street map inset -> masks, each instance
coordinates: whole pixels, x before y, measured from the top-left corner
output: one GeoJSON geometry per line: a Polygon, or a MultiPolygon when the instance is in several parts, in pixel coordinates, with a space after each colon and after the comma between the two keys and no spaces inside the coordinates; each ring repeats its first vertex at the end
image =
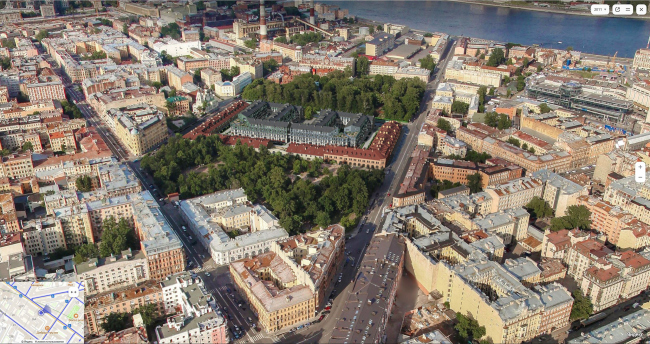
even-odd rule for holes
{"type": "Polygon", "coordinates": [[[84,307],[83,284],[75,282],[0,282],[0,343],[28,343],[39,342],[62,343],[83,343],[84,329],[84,307]]]}

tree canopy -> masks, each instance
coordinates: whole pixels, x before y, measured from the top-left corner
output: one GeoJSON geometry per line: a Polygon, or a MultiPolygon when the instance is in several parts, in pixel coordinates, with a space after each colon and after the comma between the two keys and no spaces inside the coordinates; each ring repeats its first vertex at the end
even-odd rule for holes
{"type": "Polygon", "coordinates": [[[363,113],[369,115],[379,115],[383,118],[397,120],[408,121],[419,111],[421,99],[424,93],[425,83],[416,78],[396,80],[391,76],[378,75],[371,77],[350,78],[351,75],[341,71],[334,71],[325,76],[306,74],[299,75],[290,83],[280,85],[265,79],[256,79],[243,90],[241,98],[252,101],[259,99],[280,103],[289,103],[305,107],[310,106],[317,111],[323,109],[329,109],[355,113],[363,113]]]}
{"type": "Polygon", "coordinates": [[[358,77],[359,76],[366,75],[369,73],[369,69],[370,63],[367,57],[363,56],[361,56],[356,58],[356,62],[355,71],[358,77]]]}
{"type": "Polygon", "coordinates": [[[469,104],[464,102],[458,101],[453,101],[451,109],[452,113],[457,113],[465,115],[467,115],[469,108],[469,104]]]}
{"type": "Polygon", "coordinates": [[[32,142],[28,141],[26,141],[22,146],[22,151],[33,151],[34,149],[32,142]]]}
{"type": "Polygon", "coordinates": [[[477,171],[477,173],[469,175],[466,176],[467,182],[467,187],[469,187],[470,191],[471,194],[480,192],[483,190],[482,187],[482,176],[477,171]]]}
{"type": "Polygon", "coordinates": [[[440,191],[442,191],[461,186],[462,184],[459,182],[452,183],[452,182],[448,180],[444,180],[440,181],[436,180],[432,184],[430,191],[433,198],[437,198],[440,191]]]}
{"type": "Polygon", "coordinates": [[[71,102],[67,101],[61,101],[61,104],[63,108],[65,114],[72,118],[83,118],[82,112],[78,109],[77,105],[71,102]]]}
{"type": "Polygon", "coordinates": [[[430,70],[432,72],[434,71],[436,64],[432,56],[431,55],[427,55],[427,56],[421,59],[419,59],[420,65],[421,63],[420,67],[426,69],[430,70]]]}
{"type": "Polygon", "coordinates": [[[85,60],[92,60],[105,59],[107,58],[107,54],[103,51],[96,51],[92,53],[92,54],[84,56],[80,59],[85,60]]]}
{"type": "Polygon", "coordinates": [[[493,49],[488,60],[486,64],[488,66],[496,67],[504,63],[505,63],[506,60],[504,52],[501,48],[496,48],[494,49],[493,49]]]}
{"type": "Polygon", "coordinates": [[[75,255],[73,259],[76,264],[80,264],[90,259],[95,258],[99,258],[100,256],[99,251],[95,244],[91,243],[80,245],[75,248],[75,255]]]}
{"type": "Polygon", "coordinates": [[[580,289],[575,289],[572,294],[574,301],[571,312],[570,319],[573,320],[586,319],[590,317],[593,312],[593,306],[591,300],[587,297],[585,297],[580,289]]]}
{"type": "Polygon", "coordinates": [[[452,127],[449,121],[443,118],[438,118],[437,125],[437,127],[448,132],[448,133],[452,131],[452,127]]]}
{"type": "Polygon", "coordinates": [[[132,314],[140,314],[142,318],[144,325],[148,327],[154,325],[160,316],[156,303],[149,303],[140,306],[132,310],[132,314]]]}
{"type": "Polygon", "coordinates": [[[240,68],[237,66],[232,66],[229,70],[227,69],[221,69],[220,74],[221,72],[222,80],[225,81],[232,81],[232,79],[240,74],[240,68]]]}
{"type": "Polygon", "coordinates": [[[541,114],[542,113],[547,113],[551,111],[551,108],[545,103],[541,103],[539,106],[541,114]]]}
{"type": "Polygon", "coordinates": [[[499,114],[495,112],[490,112],[485,114],[485,124],[492,127],[500,130],[507,129],[511,127],[512,123],[508,115],[504,114],[499,114]]]}
{"type": "Polygon", "coordinates": [[[112,254],[116,255],[129,248],[134,249],[139,249],[139,242],[131,225],[125,218],[120,218],[118,223],[115,218],[111,216],[102,222],[102,232],[99,250],[102,257],[106,257],[112,254]]]}
{"type": "Polygon", "coordinates": [[[322,41],[324,37],[321,33],[315,32],[307,32],[303,34],[297,34],[293,35],[290,39],[291,43],[303,46],[309,43],[314,43],[322,41]]]}
{"type": "Polygon", "coordinates": [[[246,40],[244,43],[245,46],[250,49],[255,49],[257,46],[257,40],[255,39],[249,39],[251,40],[246,40]]]}
{"type": "Polygon", "coordinates": [[[85,175],[77,178],[75,182],[76,187],[78,191],[83,192],[87,192],[91,191],[92,187],[92,180],[90,176],[85,175]]]}
{"type": "Polygon", "coordinates": [[[34,38],[40,42],[42,41],[42,39],[49,37],[49,32],[45,30],[40,30],[34,38]]]}
{"type": "Polygon", "coordinates": [[[179,25],[174,22],[162,27],[160,30],[161,35],[164,37],[164,36],[168,36],[174,39],[179,39],[181,36],[181,31],[179,25]]]}
{"type": "Polygon", "coordinates": [[[463,315],[457,311],[456,316],[457,323],[454,327],[458,332],[459,337],[463,343],[470,342],[475,339],[478,340],[486,334],[486,330],[484,326],[479,326],[478,321],[463,315]]]}
{"type": "Polygon", "coordinates": [[[534,196],[525,207],[531,215],[538,219],[549,217],[553,216],[554,211],[546,201],[542,199],[537,196],[534,196]]]}
{"type": "Polygon", "coordinates": [[[155,182],[164,193],[180,192],[181,198],[188,198],[231,188],[242,187],[251,203],[263,202],[279,219],[282,226],[292,234],[298,233],[304,223],[323,224],[327,218],[333,221],[352,213],[359,215],[363,213],[368,205],[369,197],[382,182],[385,174],[380,170],[366,170],[352,169],[346,164],[339,168],[336,176],[326,175],[317,184],[298,176],[290,178],[291,174],[308,172],[309,176],[316,177],[322,174],[330,174],[330,170],[322,169],[322,160],[304,161],[298,156],[271,154],[266,147],[261,147],[259,153],[249,146],[238,143],[233,147],[223,145],[218,136],[200,137],[193,141],[185,139],[178,135],[173,137],[155,153],[142,158],[141,167],[153,176],[155,182]],[[194,166],[208,165],[207,173],[198,173],[191,170],[194,166]]]}
{"type": "Polygon", "coordinates": [[[582,205],[574,205],[567,207],[566,215],[561,217],[556,217],[551,220],[551,231],[558,231],[564,229],[572,229],[576,228],[583,229],[590,229],[591,221],[590,219],[591,213],[586,206],[582,205]]]}
{"type": "Polygon", "coordinates": [[[102,329],[106,332],[111,332],[113,331],[118,332],[123,330],[132,326],[131,321],[132,323],[131,316],[127,313],[109,313],[103,320],[101,324],[102,329]]]}

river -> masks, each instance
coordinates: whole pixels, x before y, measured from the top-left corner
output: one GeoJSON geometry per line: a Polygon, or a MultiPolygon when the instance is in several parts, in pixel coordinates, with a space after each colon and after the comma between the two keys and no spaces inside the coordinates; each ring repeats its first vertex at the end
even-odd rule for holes
{"type": "Polygon", "coordinates": [[[348,1],[324,1],[328,4],[334,4],[349,10],[350,14],[373,20],[406,25],[414,29],[433,32],[442,32],[457,36],[467,36],[505,42],[513,42],[527,45],[538,44],[543,47],[564,49],[569,46],[582,52],[612,56],[616,51],[620,57],[633,57],[636,50],[646,46],[650,32],[650,21],[640,19],[586,16],[543,12],[447,1],[376,1],[350,0],[348,1]]]}

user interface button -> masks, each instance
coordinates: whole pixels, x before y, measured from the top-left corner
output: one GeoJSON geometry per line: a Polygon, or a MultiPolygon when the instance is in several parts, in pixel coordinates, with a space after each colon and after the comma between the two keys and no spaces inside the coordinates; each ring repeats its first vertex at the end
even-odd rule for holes
{"type": "Polygon", "coordinates": [[[591,5],[591,13],[594,15],[608,15],[609,13],[609,5],[603,4],[593,4],[595,5],[591,5]]]}
{"type": "Polygon", "coordinates": [[[612,11],[614,15],[632,15],[633,13],[633,5],[629,4],[614,4],[613,7],[612,11]]]}
{"type": "Polygon", "coordinates": [[[646,15],[647,13],[647,5],[645,4],[640,4],[636,5],[636,14],[639,15],[646,15]]]}

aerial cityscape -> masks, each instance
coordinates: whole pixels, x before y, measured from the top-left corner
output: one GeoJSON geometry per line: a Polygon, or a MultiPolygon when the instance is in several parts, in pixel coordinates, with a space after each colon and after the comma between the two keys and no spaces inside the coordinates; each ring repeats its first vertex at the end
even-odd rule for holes
{"type": "Polygon", "coordinates": [[[427,1],[205,0],[1,0],[0,5],[0,343],[176,344],[181,343],[320,343],[489,344],[552,343],[650,343],[650,175],[650,20],[646,3],[606,1],[536,1],[482,0],[427,1]]]}

